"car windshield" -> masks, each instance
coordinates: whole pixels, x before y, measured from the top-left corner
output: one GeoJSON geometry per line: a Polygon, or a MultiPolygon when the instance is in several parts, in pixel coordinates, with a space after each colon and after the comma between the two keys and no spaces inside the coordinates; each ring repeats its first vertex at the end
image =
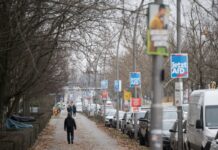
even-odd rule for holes
{"type": "Polygon", "coordinates": [[[126,112],[119,112],[119,118],[122,119],[125,113],[126,112]]]}
{"type": "Polygon", "coordinates": [[[218,112],[218,106],[206,106],[205,114],[205,118],[206,122],[205,122],[207,127],[218,127],[218,114],[217,116],[218,112]]]}
{"type": "Polygon", "coordinates": [[[127,118],[126,116],[127,119],[131,118],[131,113],[127,113],[127,118]]]}
{"type": "Polygon", "coordinates": [[[137,113],[137,119],[144,118],[145,114],[146,113],[137,113]]]}
{"type": "Polygon", "coordinates": [[[116,111],[109,111],[107,115],[110,116],[114,116],[116,113],[116,111]]]}
{"type": "Polygon", "coordinates": [[[163,130],[168,130],[172,129],[173,125],[174,125],[174,121],[163,121],[163,130]]]}
{"type": "Polygon", "coordinates": [[[175,111],[163,111],[163,120],[170,119],[177,119],[177,112],[175,111]]]}
{"type": "Polygon", "coordinates": [[[113,106],[111,105],[109,105],[104,108],[108,109],[113,109],[113,106]]]}
{"type": "Polygon", "coordinates": [[[185,105],[182,107],[184,112],[188,112],[188,110],[189,106],[187,105],[185,105]]]}

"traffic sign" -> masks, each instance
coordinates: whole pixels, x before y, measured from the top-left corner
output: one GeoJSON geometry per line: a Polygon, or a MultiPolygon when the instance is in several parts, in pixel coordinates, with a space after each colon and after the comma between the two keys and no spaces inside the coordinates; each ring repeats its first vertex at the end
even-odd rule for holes
{"type": "Polygon", "coordinates": [[[179,53],[177,54],[172,54],[171,57],[171,78],[188,78],[188,54],[179,53]]]}
{"type": "Polygon", "coordinates": [[[130,75],[130,87],[132,88],[137,86],[141,86],[141,73],[139,72],[131,72],[130,75]]]}
{"type": "Polygon", "coordinates": [[[102,80],[101,83],[101,89],[106,90],[104,89],[108,89],[108,80],[102,80]]]}
{"type": "Polygon", "coordinates": [[[121,80],[115,80],[114,83],[114,91],[117,92],[121,92],[122,87],[121,80]]]}

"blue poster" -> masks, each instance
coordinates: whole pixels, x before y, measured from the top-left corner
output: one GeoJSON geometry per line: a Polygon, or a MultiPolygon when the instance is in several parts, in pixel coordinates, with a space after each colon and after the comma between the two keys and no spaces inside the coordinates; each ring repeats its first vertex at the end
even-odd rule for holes
{"type": "Polygon", "coordinates": [[[121,92],[121,80],[115,80],[114,83],[114,91],[117,92],[121,92]]]}
{"type": "Polygon", "coordinates": [[[171,57],[171,78],[188,78],[189,73],[188,70],[188,54],[172,54],[171,57]]]}
{"type": "Polygon", "coordinates": [[[141,76],[140,72],[131,72],[130,75],[130,87],[132,88],[136,86],[141,86],[141,76]]]}
{"type": "Polygon", "coordinates": [[[108,89],[108,80],[102,80],[101,83],[101,89],[106,90],[104,89],[108,89]]]}

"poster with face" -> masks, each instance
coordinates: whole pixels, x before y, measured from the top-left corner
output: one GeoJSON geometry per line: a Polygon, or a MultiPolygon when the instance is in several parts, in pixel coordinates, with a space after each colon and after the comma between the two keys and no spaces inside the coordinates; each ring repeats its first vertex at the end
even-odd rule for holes
{"type": "Polygon", "coordinates": [[[169,7],[163,4],[149,4],[148,21],[147,40],[147,54],[150,55],[158,55],[167,56],[169,55],[167,50],[168,44],[168,29],[167,31],[168,25],[169,11],[169,7]]]}

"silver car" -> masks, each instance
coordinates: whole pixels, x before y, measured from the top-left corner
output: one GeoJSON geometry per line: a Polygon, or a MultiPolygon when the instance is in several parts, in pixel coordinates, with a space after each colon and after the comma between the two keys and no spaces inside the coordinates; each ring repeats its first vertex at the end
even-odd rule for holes
{"type": "Polygon", "coordinates": [[[123,117],[121,123],[121,129],[122,133],[126,134],[127,132],[127,126],[130,122],[129,123],[131,116],[131,112],[126,112],[123,117]]]}

